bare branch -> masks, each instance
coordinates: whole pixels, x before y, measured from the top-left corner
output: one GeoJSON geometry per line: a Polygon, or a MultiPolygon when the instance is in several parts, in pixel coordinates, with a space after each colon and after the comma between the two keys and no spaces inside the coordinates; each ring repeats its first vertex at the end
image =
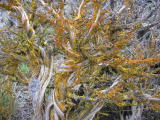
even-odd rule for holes
{"type": "Polygon", "coordinates": [[[145,98],[146,99],[150,101],[159,102],[160,102],[160,98],[156,98],[151,96],[152,95],[147,94],[143,94],[145,98]]]}
{"type": "Polygon", "coordinates": [[[31,36],[35,34],[35,32],[32,26],[30,25],[29,20],[29,19],[26,12],[24,11],[23,7],[19,6],[18,7],[16,6],[13,7],[18,10],[20,12],[21,16],[22,24],[24,25],[29,37],[33,37],[31,36]]]}
{"type": "Polygon", "coordinates": [[[54,94],[54,89],[53,91],[53,102],[50,103],[47,107],[45,113],[45,120],[49,120],[49,116],[51,116],[49,114],[52,106],[53,106],[54,112],[54,118],[55,120],[59,120],[59,116],[61,119],[62,120],[64,119],[64,113],[61,111],[56,102],[54,94]]]}

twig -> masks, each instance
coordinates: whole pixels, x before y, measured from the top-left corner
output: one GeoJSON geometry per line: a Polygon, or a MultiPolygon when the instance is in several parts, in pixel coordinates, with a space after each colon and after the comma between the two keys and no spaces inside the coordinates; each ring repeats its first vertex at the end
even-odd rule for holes
{"type": "Polygon", "coordinates": [[[82,0],[82,1],[79,8],[78,9],[78,15],[77,19],[79,19],[81,16],[81,10],[84,3],[84,0],[82,0]]]}
{"type": "Polygon", "coordinates": [[[96,114],[96,113],[100,111],[104,104],[101,102],[99,102],[95,105],[94,106],[90,111],[84,118],[80,119],[81,120],[92,120],[96,114]]]}
{"type": "Polygon", "coordinates": [[[107,93],[108,92],[115,86],[120,82],[121,75],[119,75],[110,87],[106,89],[101,91],[103,93],[107,93]]]}
{"type": "Polygon", "coordinates": [[[87,39],[94,27],[98,22],[99,17],[100,17],[101,10],[100,7],[96,16],[96,18],[94,22],[89,30],[88,34],[84,37],[84,43],[85,43],[87,39]]]}

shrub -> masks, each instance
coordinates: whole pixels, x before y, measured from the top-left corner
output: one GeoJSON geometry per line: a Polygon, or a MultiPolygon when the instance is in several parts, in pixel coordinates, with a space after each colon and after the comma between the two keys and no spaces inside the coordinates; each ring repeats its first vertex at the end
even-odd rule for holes
{"type": "MultiPolygon", "coordinates": [[[[35,0],[26,2],[22,2],[15,0],[14,2],[4,3],[0,4],[0,7],[4,9],[9,10],[14,13],[20,12],[16,14],[12,14],[16,19],[20,21],[20,27],[17,27],[13,32],[13,28],[7,28],[7,30],[13,34],[12,38],[1,39],[2,50],[6,56],[3,60],[5,59],[3,72],[13,77],[17,77],[19,81],[28,84],[35,76],[40,84],[40,88],[35,91],[35,95],[33,99],[34,109],[34,120],[39,120],[43,118],[48,119],[52,116],[49,114],[54,115],[54,119],[64,119],[75,120],[79,119],[82,120],[99,119],[104,115],[108,116],[108,114],[100,112],[109,106],[113,109],[112,106],[115,106],[119,108],[130,106],[136,109],[135,106],[139,107],[143,106],[158,110],[159,110],[159,90],[153,87],[153,78],[160,76],[154,72],[159,69],[151,69],[151,66],[159,62],[160,61],[155,44],[155,39],[154,35],[148,47],[142,46],[140,42],[135,40],[136,33],[140,30],[154,26],[150,25],[143,27],[141,21],[135,21],[131,19],[134,11],[131,0],[130,3],[126,0],[120,8],[114,11],[110,8],[107,7],[108,1],[106,0],[82,0],[77,10],[73,10],[72,16],[69,17],[65,15],[65,3],[59,0],[58,4],[46,3],[42,0],[35,0]],[[59,51],[65,57],[64,62],[56,71],[53,67],[53,58],[55,49],[59,51]],[[49,103],[45,103],[45,91],[53,77],[53,90],[46,94],[46,97],[49,93],[52,97],[49,103]],[[48,106],[45,109],[43,105],[44,103],[48,106]],[[27,77],[26,81],[22,80],[27,77]],[[147,51],[147,55],[143,54],[147,51]],[[20,16],[15,15],[20,14],[20,16]]],[[[138,117],[133,113],[131,117],[138,117]]]]}

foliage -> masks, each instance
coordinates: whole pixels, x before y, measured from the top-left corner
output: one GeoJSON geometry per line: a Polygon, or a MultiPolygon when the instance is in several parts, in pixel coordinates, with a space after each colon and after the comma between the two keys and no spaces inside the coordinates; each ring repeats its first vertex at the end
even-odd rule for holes
{"type": "Polygon", "coordinates": [[[8,77],[7,75],[6,77],[1,74],[0,75],[1,79],[0,80],[0,89],[1,87],[0,92],[0,119],[4,119],[11,116],[11,112],[13,111],[13,105],[14,99],[12,95],[12,89],[10,88],[12,83],[10,83],[12,82],[8,80],[7,81],[8,77]]]}

